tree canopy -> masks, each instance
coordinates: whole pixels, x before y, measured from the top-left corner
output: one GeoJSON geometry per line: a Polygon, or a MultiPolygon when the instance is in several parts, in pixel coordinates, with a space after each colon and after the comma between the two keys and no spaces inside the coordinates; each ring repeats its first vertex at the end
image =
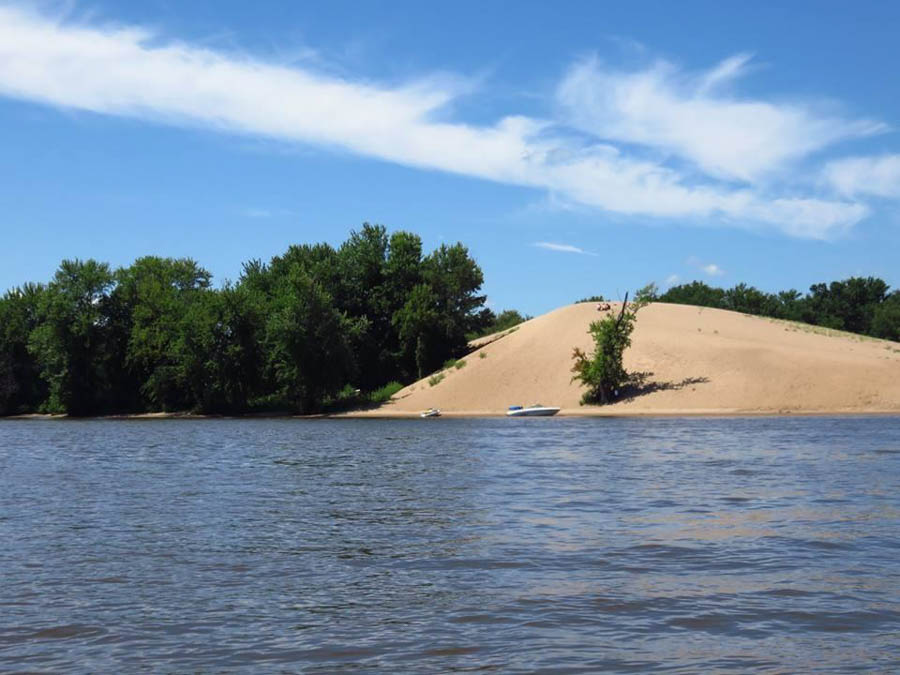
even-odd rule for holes
{"type": "Polygon", "coordinates": [[[426,255],[418,235],[366,223],[337,248],[324,243],[295,245],[269,261],[249,260],[239,280],[214,290],[210,273],[193,260],[146,256],[117,271],[96,260],[65,260],[47,285],[27,284],[0,297],[0,415],[40,411],[85,415],[130,412],[188,410],[211,413],[237,413],[273,407],[303,413],[317,411],[343,389],[373,391],[394,380],[410,381],[465,353],[467,333],[484,329],[496,317],[483,307],[482,271],[463,244],[443,245],[426,255]]]}
{"type": "Polygon", "coordinates": [[[654,299],[660,302],[695,305],[731,310],[750,314],[797,321],[870,336],[894,340],[900,339],[900,291],[891,291],[887,283],[877,277],[853,277],[840,281],[813,284],[806,295],[794,289],[773,293],[767,293],[742,283],[728,289],[712,287],[700,281],[674,286],[654,299]]]}
{"type": "MultiPolygon", "coordinates": [[[[426,254],[418,235],[366,223],[337,248],[325,243],[294,245],[268,261],[248,260],[238,281],[213,289],[210,273],[194,260],[145,256],[118,270],[96,260],[64,260],[48,284],[27,283],[0,296],[0,415],[34,412],[62,412],[78,415],[178,410],[230,414],[273,409],[306,413],[318,411],[345,392],[373,392],[394,381],[408,382],[434,371],[449,359],[463,356],[470,337],[508,329],[528,318],[511,309],[496,314],[484,306],[483,272],[463,244],[443,245],[426,254]]],[[[813,285],[805,296],[794,289],[770,294],[742,283],[725,290],[698,281],[674,287],[661,294],[653,288],[644,289],[637,300],[701,305],[800,321],[900,341],[900,295],[879,278],[855,278],[813,285]]],[[[627,334],[611,333],[617,346],[627,346],[627,334]]],[[[621,375],[613,359],[606,364],[621,375]]]]}

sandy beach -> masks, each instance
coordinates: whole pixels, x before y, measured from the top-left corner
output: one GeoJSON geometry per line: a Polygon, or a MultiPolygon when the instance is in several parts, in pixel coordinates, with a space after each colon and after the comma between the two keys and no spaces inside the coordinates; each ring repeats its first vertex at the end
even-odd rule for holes
{"type": "Polygon", "coordinates": [[[401,389],[389,403],[373,409],[345,414],[354,417],[408,417],[435,406],[446,416],[502,416],[510,405],[540,404],[561,407],[560,415],[749,415],[814,414],[900,414],[900,344],[796,323],[692,306],[653,303],[639,312],[632,347],[626,352],[625,365],[629,372],[641,374],[640,384],[624,394],[621,401],[607,406],[581,406],[582,385],[571,381],[572,348],[593,349],[587,326],[602,315],[595,302],[566,306],[526,322],[513,331],[479,341],[476,350],[465,357],[463,367],[452,367],[401,389]]]}

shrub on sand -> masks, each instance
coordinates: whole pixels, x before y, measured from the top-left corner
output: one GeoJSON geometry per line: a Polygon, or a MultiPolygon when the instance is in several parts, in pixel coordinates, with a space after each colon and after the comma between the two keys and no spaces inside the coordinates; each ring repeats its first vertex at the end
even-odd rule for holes
{"type": "Polygon", "coordinates": [[[628,380],[628,373],[624,370],[623,359],[624,350],[631,345],[631,338],[638,310],[650,302],[646,289],[642,289],[636,294],[637,300],[629,305],[627,293],[618,317],[611,313],[601,319],[591,323],[589,329],[595,344],[594,352],[590,356],[577,347],[573,351],[574,364],[572,368],[573,375],[572,380],[579,380],[588,388],[582,398],[581,403],[608,404],[616,397],[618,389],[624,386],[628,380]]]}
{"type": "Polygon", "coordinates": [[[404,385],[396,381],[392,381],[382,387],[372,392],[369,396],[370,400],[374,403],[382,403],[386,402],[395,394],[402,389],[404,385]]]}

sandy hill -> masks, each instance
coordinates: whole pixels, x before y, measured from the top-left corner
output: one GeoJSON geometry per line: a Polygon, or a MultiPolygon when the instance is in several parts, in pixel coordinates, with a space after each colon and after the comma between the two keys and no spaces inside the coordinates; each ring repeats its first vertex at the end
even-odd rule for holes
{"type": "Polygon", "coordinates": [[[504,414],[509,405],[538,403],[563,407],[562,414],[842,413],[891,412],[900,414],[900,343],[872,339],[824,329],[721,310],[681,305],[653,304],[641,310],[625,361],[628,372],[643,373],[643,382],[617,404],[601,407],[579,406],[582,386],[571,380],[572,350],[576,345],[589,352],[594,347],[587,331],[590,322],[602,316],[594,302],[566,306],[531,320],[492,341],[485,341],[464,359],[465,367],[442,370],[443,379],[432,385],[427,378],[404,388],[387,404],[361,415],[406,415],[436,406],[445,414],[504,414]]]}

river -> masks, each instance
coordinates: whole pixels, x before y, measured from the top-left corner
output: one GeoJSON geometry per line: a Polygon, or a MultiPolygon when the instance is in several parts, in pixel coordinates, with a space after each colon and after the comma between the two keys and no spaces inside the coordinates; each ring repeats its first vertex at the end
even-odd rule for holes
{"type": "Polygon", "coordinates": [[[299,420],[0,420],[0,669],[58,672],[439,672],[490,670],[500,672],[715,671],[900,670],[900,417],[822,418],[299,420]]]}

